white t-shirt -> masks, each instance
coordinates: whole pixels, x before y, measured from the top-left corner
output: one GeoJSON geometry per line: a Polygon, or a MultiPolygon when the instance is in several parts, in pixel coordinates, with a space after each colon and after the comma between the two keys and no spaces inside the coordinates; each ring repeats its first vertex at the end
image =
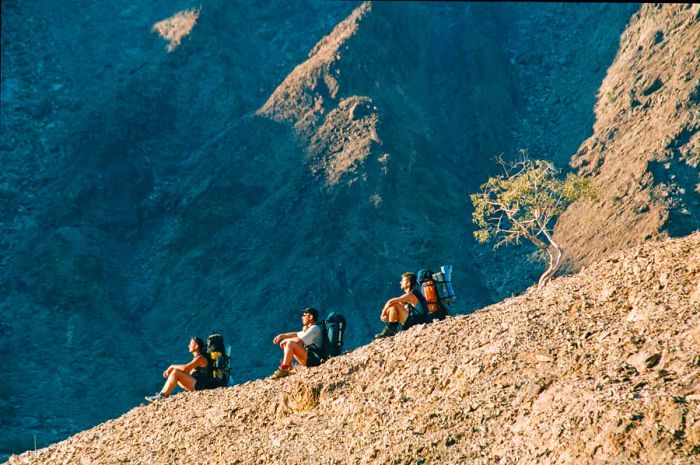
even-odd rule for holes
{"type": "Polygon", "coordinates": [[[301,331],[297,332],[297,336],[301,339],[305,346],[315,345],[318,349],[322,347],[322,331],[320,325],[313,325],[305,331],[301,331]]]}

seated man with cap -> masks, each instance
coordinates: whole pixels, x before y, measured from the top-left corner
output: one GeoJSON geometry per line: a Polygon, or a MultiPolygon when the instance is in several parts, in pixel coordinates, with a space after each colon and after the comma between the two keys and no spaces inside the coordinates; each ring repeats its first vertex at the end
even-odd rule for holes
{"type": "Polygon", "coordinates": [[[282,362],[277,370],[271,375],[272,379],[278,379],[289,375],[293,358],[297,360],[299,364],[309,367],[317,366],[321,363],[317,352],[322,348],[323,340],[323,335],[321,327],[318,323],[318,311],[313,308],[306,308],[302,313],[302,322],[303,326],[302,331],[283,333],[276,336],[273,340],[273,344],[278,344],[284,350],[282,362]]]}

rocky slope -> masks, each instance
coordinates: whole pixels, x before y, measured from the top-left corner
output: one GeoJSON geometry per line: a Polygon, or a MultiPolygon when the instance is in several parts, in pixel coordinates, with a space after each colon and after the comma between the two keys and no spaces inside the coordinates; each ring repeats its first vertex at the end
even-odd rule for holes
{"type": "Polygon", "coordinates": [[[700,233],[685,238],[648,244],[610,256],[572,277],[559,278],[543,289],[530,288],[524,295],[429,326],[420,325],[393,338],[374,342],[313,369],[297,368],[295,375],[280,381],[261,380],[226,389],[180,395],[143,407],[45,449],[11,457],[9,464],[78,463],[164,463],[300,463],[312,456],[316,462],[327,464],[383,463],[486,464],[592,464],[596,463],[691,464],[700,460],[700,233]]]}
{"type": "Polygon", "coordinates": [[[557,225],[557,238],[568,253],[567,261],[574,267],[588,263],[614,250],[664,235],[677,236],[687,234],[700,228],[700,44],[700,5],[657,5],[645,4],[634,17],[620,40],[620,49],[599,90],[593,136],[583,143],[572,160],[572,165],[581,172],[592,176],[601,193],[597,202],[582,201],[572,206],[562,217],[557,225]]]}

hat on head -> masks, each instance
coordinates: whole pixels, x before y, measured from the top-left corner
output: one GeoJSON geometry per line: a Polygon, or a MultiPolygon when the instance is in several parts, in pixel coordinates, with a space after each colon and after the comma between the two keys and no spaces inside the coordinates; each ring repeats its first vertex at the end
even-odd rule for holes
{"type": "Polygon", "coordinates": [[[302,315],[305,314],[309,314],[313,316],[315,322],[316,320],[317,322],[319,316],[318,312],[315,308],[309,307],[307,308],[306,308],[302,311],[302,315]]]}

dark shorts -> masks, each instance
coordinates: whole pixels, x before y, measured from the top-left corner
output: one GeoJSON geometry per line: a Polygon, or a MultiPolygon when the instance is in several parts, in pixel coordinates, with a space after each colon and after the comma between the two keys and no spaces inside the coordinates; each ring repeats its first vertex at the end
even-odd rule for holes
{"type": "Polygon", "coordinates": [[[308,367],[312,367],[319,366],[321,362],[320,358],[315,348],[311,347],[312,348],[307,348],[307,359],[306,366],[308,367]]]}
{"type": "Polygon", "coordinates": [[[196,377],[195,378],[196,382],[194,388],[195,391],[199,391],[208,389],[212,389],[211,383],[208,383],[207,380],[196,377]]]}
{"type": "Polygon", "coordinates": [[[405,330],[409,329],[410,327],[418,324],[422,324],[426,322],[425,315],[419,315],[411,313],[408,317],[404,324],[402,325],[402,329],[405,330]]]}

